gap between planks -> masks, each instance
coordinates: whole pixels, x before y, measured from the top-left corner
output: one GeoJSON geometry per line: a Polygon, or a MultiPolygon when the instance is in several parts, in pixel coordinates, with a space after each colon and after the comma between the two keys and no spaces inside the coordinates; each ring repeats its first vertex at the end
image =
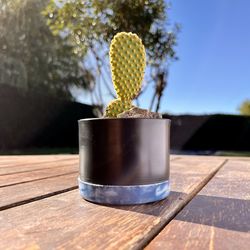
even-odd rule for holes
{"type": "MultiPolygon", "coordinates": [[[[79,160],[78,155],[70,158],[61,158],[51,159],[47,160],[46,158],[40,157],[42,159],[38,160],[36,158],[36,161],[32,162],[32,160],[27,158],[25,161],[21,162],[19,162],[19,159],[15,159],[15,161],[7,162],[6,163],[1,161],[1,156],[0,159],[0,168],[20,167],[21,167],[25,165],[28,166],[40,165],[42,164],[53,163],[57,162],[60,163],[62,161],[66,161],[79,160]]],[[[25,159],[21,159],[23,160],[25,159]]]]}
{"type": "MultiPolygon", "coordinates": [[[[63,161],[60,165],[62,166],[58,168],[53,168],[52,165],[54,164],[50,164],[50,168],[45,168],[41,170],[39,170],[28,172],[18,173],[14,173],[10,175],[6,175],[0,176],[0,187],[4,187],[8,186],[17,185],[20,183],[27,183],[31,181],[36,181],[41,179],[50,177],[55,176],[59,176],[63,174],[69,174],[73,172],[76,173],[78,170],[78,166],[77,162],[65,163],[64,165],[63,161]]],[[[55,165],[53,166],[58,166],[58,163],[55,165]]]]}
{"type": "Polygon", "coordinates": [[[185,206],[189,204],[188,203],[192,201],[192,200],[201,190],[218,172],[228,161],[228,159],[225,159],[219,166],[216,170],[209,175],[191,192],[189,197],[187,200],[183,200],[183,201],[179,208],[174,211],[173,213],[168,215],[159,225],[154,227],[152,231],[147,235],[147,237],[138,242],[137,243],[133,249],[139,249],[137,250],[143,249],[167,226],[170,222],[171,220],[175,218],[176,214],[177,216],[179,212],[184,209],[185,206]]]}
{"type": "Polygon", "coordinates": [[[33,182],[42,180],[51,178],[63,176],[68,175],[79,172],[77,171],[73,171],[69,172],[62,174],[50,176],[42,178],[34,179],[26,181],[15,183],[13,183],[5,185],[0,186],[0,188],[12,186],[22,184],[33,182]]]}
{"type": "Polygon", "coordinates": [[[17,202],[0,207],[0,211],[1,211],[15,207],[23,205],[37,201],[48,198],[52,196],[58,195],[64,193],[74,190],[78,188],[78,186],[75,186],[68,188],[61,190],[60,190],[50,193],[43,195],[42,195],[28,199],[17,202]]]}
{"type": "Polygon", "coordinates": [[[250,242],[250,229],[249,225],[250,217],[250,159],[249,157],[248,162],[240,160],[232,160],[227,162],[211,180],[192,200],[150,243],[146,248],[147,250],[152,249],[243,249],[249,250],[250,242]]]}
{"type": "MultiPolygon", "coordinates": [[[[37,201],[50,197],[56,195],[60,195],[58,194],[64,193],[77,189],[78,187],[79,186],[75,185],[74,186],[63,189],[62,190],[54,191],[53,192],[42,195],[38,195],[37,197],[34,197],[11,203],[11,204],[4,205],[0,207],[0,211],[1,211],[14,207],[37,201]]],[[[3,187],[8,187],[16,185],[29,183],[52,178],[59,177],[72,174],[72,173],[76,173],[79,171],[74,171],[72,172],[63,174],[52,176],[36,179],[31,180],[27,181],[20,182],[18,183],[14,183],[6,185],[0,186],[0,188],[3,187]]],[[[176,157],[174,156],[171,160],[170,158],[170,162],[174,162],[174,161],[182,159],[182,157],[176,157]]],[[[35,169],[34,171],[36,171],[35,169]]]]}
{"type": "MultiPolygon", "coordinates": [[[[17,166],[18,168],[26,167],[31,168],[27,170],[15,171],[4,173],[0,173],[0,176],[13,175],[22,173],[33,172],[41,170],[56,168],[61,168],[65,166],[68,166],[74,163],[77,164],[78,162],[78,160],[74,159],[67,159],[62,161],[66,162],[64,161],[70,161],[69,163],[67,162],[66,165],[61,165],[47,166],[46,167],[47,163],[55,163],[57,164],[61,162],[59,161],[51,162],[43,162],[39,164],[38,163],[34,164],[30,163],[25,165],[23,164],[19,166],[17,166]],[[35,169],[31,167],[34,167],[34,165],[36,166],[37,165],[42,167],[35,168],[35,169]],[[45,165],[43,168],[42,165],[45,165]]],[[[12,169],[16,167],[16,166],[7,167],[0,168],[0,172],[2,170],[5,169],[12,169]]]]}
{"type": "Polygon", "coordinates": [[[20,205],[24,203],[28,203],[38,199],[40,199],[58,194],[62,192],[66,192],[72,189],[72,190],[77,188],[77,174],[69,174],[71,175],[66,175],[59,177],[49,178],[45,180],[36,181],[34,186],[33,182],[22,184],[17,186],[13,186],[0,189],[0,197],[6,196],[5,199],[0,199],[0,210],[5,210],[8,208],[20,205]]]}
{"type": "Polygon", "coordinates": [[[168,220],[183,203],[183,199],[188,199],[195,189],[209,176],[216,173],[224,160],[206,161],[192,161],[184,159],[184,161],[177,161],[173,166],[171,173],[171,177],[173,181],[172,188],[173,192],[169,199],[149,205],[126,207],[113,207],[99,206],[82,200],[76,190],[47,198],[41,200],[33,203],[15,207],[4,211],[0,215],[0,221],[2,224],[0,231],[1,244],[9,247],[11,245],[17,248],[17,246],[43,248],[71,248],[82,247],[86,249],[93,249],[93,244],[100,249],[117,249],[123,246],[123,249],[134,249],[153,232],[155,227],[160,228],[158,227],[168,220]],[[65,224],[63,226],[58,219],[60,213],[65,224]],[[92,234],[96,232],[104,232],[100,233],[92,234]],[[13,226],[15,230],[13,235],[13,226]],[[55,234],[57,239],[55,242],[55,234]]]}

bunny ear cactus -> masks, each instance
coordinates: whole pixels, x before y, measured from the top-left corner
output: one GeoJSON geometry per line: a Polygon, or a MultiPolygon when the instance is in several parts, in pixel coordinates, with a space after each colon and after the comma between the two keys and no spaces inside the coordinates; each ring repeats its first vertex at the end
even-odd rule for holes
{"type": "Polygon", "coordinates": [[[122,32],[115,35],[111,42],[110,51],[110,60],[113,84],[117,94],[118,98],[110,102],[106,109],[105,114],[106,117],[117,117],[117,115],[123,112],[132,108],[132,101],[139,93],[141,89],[146,64],[146,60],[145,49],[140,38],[136,34],[130,33],[122,32]]]}
{"type": "Polygon", "coordinates": [[[132,105],[131,100],[122,100],[119,98],[117,99],[115,99],[110,102],[106,109],[105,114],[106,117],[116,117],[121,113],[132,108],[132,105]]]}

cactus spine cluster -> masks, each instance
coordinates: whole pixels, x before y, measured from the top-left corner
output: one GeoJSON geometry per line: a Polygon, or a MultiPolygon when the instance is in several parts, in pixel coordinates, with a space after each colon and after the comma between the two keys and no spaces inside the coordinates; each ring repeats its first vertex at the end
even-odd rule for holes
{"type": "Polygon", "coordinates": [[[146,63],[145,49],[140,38],[136,34],[130,33],[122,32],[115,35],[111,42],[110,49],[110,60],[113,84],[118,97],[118,98],[110,102],[106,109],[105,114],[106,117],[117,117],[117,115],[123,112],[132,108],[132,101],[139,93],[141,89],[146,63]]]}

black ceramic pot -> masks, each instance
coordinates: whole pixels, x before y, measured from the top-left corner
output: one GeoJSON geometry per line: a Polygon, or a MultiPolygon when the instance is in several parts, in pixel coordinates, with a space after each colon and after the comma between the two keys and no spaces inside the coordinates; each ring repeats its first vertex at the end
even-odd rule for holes
{"type": "Polygon", "coordinates": [[[79,145],[80,163],[79,186],[81,196],[87,200],[99,203],[108,204],[139,204],[151,202],[163,199],[167,197],[169,193],[169,151],[170,129],[170,120],[166,119],[122,118],[117,119],[107,118],[105,119],[84,119],[79,121],[79,145]]]}

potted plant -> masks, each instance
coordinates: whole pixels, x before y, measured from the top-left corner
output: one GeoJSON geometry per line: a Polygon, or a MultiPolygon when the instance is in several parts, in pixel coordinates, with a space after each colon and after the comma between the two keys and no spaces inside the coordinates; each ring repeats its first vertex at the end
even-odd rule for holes
{"type": "Polygon", "coordinates": [[[79,120],[79,147],[80,161],[79,188],[81,196],[87,200],[98,203],[107,204],[139,204],[151,202],[163,199],[167,197],[169,193],[169,152],[170,120],[161,118],[159,114],[140,109],[133,106],[132,101],[140,92],[146,64],[145,49],[139,37],[135,34],[131,33],[122,32],[115,35],[111,43],[110,50],[110,59],[112,75],[112,79],[118,98],[110,102],[106,109],[105,114],[103,118],[79,120]]]}

